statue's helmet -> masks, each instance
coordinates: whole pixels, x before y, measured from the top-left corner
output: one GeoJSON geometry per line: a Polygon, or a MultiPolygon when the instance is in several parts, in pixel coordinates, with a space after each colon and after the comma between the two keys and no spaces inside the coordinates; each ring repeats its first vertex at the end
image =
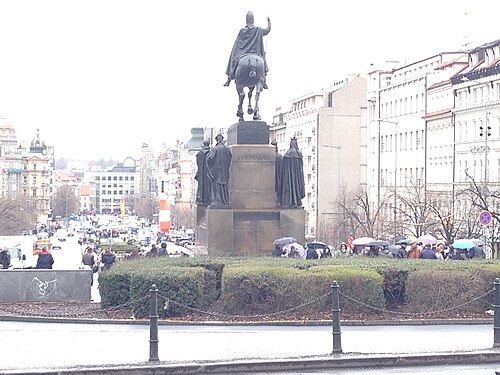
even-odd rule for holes
{"type": "Polygon", "coordinates": [[[246,21],[247,25],[253,25],[254,23],[254,16],[252,12],[251,11],[247,11],[249,12],[246,15],[246,21]]]}

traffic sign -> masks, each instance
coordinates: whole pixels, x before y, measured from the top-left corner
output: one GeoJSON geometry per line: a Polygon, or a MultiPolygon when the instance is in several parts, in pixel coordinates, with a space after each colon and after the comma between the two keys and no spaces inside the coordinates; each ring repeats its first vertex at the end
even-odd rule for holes
{"type": "Polygon", "coordinates": [[[482,225],[486,225],[490,224],[492,217],[490,212],[486,210],[482,210],[479,216],[479,220],[482,225]]]}

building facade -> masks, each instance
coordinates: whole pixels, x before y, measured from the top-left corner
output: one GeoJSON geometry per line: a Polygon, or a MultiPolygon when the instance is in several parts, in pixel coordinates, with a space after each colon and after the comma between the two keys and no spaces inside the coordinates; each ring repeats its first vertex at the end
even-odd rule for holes
{"type": "Polygon", "coordinates": [[[332,85],[328,90],[317,91],[293,100],[288,111],[276,115],[270,130],[270,140],[276,140],[279,153],[283,155],[288,150],[291,138],[295,136],[303,156],[305,187],[305,197],[302,202],[306,213],[306,235],[331,243],[337,242],[341,237],[339,233],[343,229],[340,211],[336,201],[341,191],[356,189],[365,185],[366,165],[365,155],[366,145],[366,77],[359,75],[352,75],[332,85]]]}

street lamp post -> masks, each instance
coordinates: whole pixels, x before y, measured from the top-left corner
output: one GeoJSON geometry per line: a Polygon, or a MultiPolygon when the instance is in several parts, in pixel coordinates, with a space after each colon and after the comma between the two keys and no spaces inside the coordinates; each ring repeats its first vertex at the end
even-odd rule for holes
{"type": "MultiPolygon", "coordinates": [[[[377,119],[379,124],[383,122],[395,125],[394,142],[394,179],[393,214],[393,227],[394,243],[396,243],[397,231],[397,173],[398,145],[397,139],[398,135],[398,125],[399,121],[394,121],[382,119],[377,119]]],[[[379,166],[379,170],[381,170],[380,165],[379,166]]],[[[379,138],[380,140],[380,133],[379,138]]],[[[380,148],[379,153],[380,155],[380,148]]]]}

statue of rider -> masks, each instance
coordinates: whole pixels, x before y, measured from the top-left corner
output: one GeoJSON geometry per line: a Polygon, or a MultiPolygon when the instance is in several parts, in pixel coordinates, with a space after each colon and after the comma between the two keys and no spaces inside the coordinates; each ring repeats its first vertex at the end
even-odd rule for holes
{"type": "MultiPolygon", "coordinates": [[[[269,16],[267,19],[268,25],[266,29],[254,26],[254,18],[253,14],[250,10],[246,16],[246,26],[241,29],[240,30],[233,46],[226,70],[227,80],[224,84],[224,86],[229,86],[230,82],[235,79],[235,73],[238,61],[243,55],[251,53],[259,55],[263,58],[265,66],[265,72],[267,76],[268,68],[265,56],[263,37],[271,32],[271,24],[269,16]]],[[[264,89],[268,88],[266,83],[264,80],[264,89]]]]}

